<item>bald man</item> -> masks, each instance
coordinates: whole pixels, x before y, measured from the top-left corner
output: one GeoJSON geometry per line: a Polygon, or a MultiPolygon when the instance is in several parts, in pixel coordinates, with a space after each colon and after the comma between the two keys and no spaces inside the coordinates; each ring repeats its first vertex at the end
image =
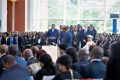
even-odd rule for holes
{"type": "Polygon", "coordinates": [[[91,51],[90,56],[90,58],[91,60],[89,64],[85,65],[84,64],[82,71],[83,69],[83,73],[82,74],[84,75],[81,75],[85,78],[99,79],[103,79],[105,77],[106,69],[106,65],[102,62],[101,58],[102,59],[104,51],[101,47],[96,47],[91,51]]]}
{"type": "Polygon", "coordinates": [[[25,49],[23,53],[23,56],[27,62],[28,65],[35,63],[36,61],[35,56],[34,58],[33,53],[31,49],[25,49]]]}

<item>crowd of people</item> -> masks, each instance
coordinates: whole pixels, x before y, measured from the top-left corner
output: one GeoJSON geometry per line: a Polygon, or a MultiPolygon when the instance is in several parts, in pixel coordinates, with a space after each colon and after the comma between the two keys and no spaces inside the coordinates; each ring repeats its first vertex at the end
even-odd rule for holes
{"type": "Polygon", "coordinates": [[[98,33],[92,24],[89,26],[84,26],[84,29],[80,24],[72,26],[70,26],[60,25],[60,30],[55,29],[55,24],[52,24],[52,28],[48,30],[48,31],[44,33],[40,32],[20,32],[22,33],[16,32],[10,33],[4,32],[6,33],[0,33],[0,80],[46,80],[47,77],[47,80],[64,80],[68,79],[72,80],[77,79],[85,80],[89,79],[110,80],[119,80],[119,76],[120,70],[119,71],[120,64],[119,60],[120,54],[120,36],[119,34],[115,34],[101,33],[103,34],[98,33]],[[60,54],[57,58],[56,62],[53,62],[53,60],[49,54],[44,50],[41,47],[45,45],[49,45],[58,46],[58,47],[60,54]]]}

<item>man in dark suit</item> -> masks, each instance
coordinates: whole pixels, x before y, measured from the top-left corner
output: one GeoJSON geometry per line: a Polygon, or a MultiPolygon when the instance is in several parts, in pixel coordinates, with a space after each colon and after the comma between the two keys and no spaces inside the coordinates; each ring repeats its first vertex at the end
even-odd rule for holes
{"type": "Polygon", "coordinates": [[[76,49],[77,52],[79,49],[80,36],[80,34],[78,30],[78,29],[79,28],[74,26],[74,28],[72,32],[73,42],[73,47],[77,48],[76,49]]]}
{"type": "Polygon", "coordinates": [[[24,51],[23,50],[25,43],[23,36],[21,34],[17,34],[19,35],[15,38],[17,39],[18,43],[17,43],[20,50],[20,51],[24,51]]]}
{"type": "Polygon", "coordinates": [[[57,40],[59,36],[59,32],[56,28],[55,30],[55,24],[52,24],[52,29],[49,29],[48,32],[48,42],[49,44],[57,43],[57,40]],[[52,42],[53,42],[54,43],[52,43],[52,42]]]}
{"type": "Polygon", "coordinates": [[[94,41],[97,34],[97,32],[94,26],[92,24],[90,25],[92,32],[93,39],[94,41]]]}
{"type": "Polygon", "coordinates": [[[88,54],[86,50],[81,48],[78,52],[78,62],[77,62],[72,65],[72,69],[77,71],[81,74],[82,69],[81,66],[82,66],[89,63],[88,56],[88,54]]]}
{"type": "Polygon", "coordinates": [[[13,33],[8,35],[10,36],[7,38],[7,45],[17,45],[17,39],[15,37],[13,33]]]}
{"type": "Polygon", "coordinates": [[[103,53],[104,53],[103,49],[99,47],[95,47],[92,51],[90,55],[90,59],[91,59],[90,63],[83,66],[82,65],[82,70],[84,70],[80,72],[82,72],[82,76],[85,78],[99,79],[103,78],[102,79],[105,77],[106,70],[106,66],[101,60],[102,56],[103,58],[103,53]]]}
{"type": "Polygon", "coordinates": [[[39,46],[39,48],[42,48],[43,45],[46,45],[46,40],[45,35],[41,33],[41,34],[36,35],[35,40],[35,45],[39,46]]]}
{"type": "Polygon", "coordinates": [[[10,55],[9,55],[5,56],[5,58],[3,60],[3,64],[6,70],[4,71],[0,78],[0,80],[28,80],[29,74],[28,76],[27,70],[18,65],[17,62],[16,62],[14,57],[10,55]]]}
{"type": "Polygon", "coordinates": [[[3,35],[1,32],[0,37],[0,42],[1,46],[2,44],[6,44],[6,34],[4,33],[3,35]]]}
{"type": "Polygon", "coordinates": [[[86,42],[87,38],[87,32],[86,27],[84,30],[81,25],[80,36],[81,48],[84,47],[87,41],[86,42]]]}

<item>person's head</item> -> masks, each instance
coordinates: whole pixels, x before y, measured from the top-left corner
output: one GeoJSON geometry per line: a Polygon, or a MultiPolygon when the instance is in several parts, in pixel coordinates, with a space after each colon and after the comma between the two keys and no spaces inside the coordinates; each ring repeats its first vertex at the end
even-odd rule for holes
{"type": "Polygon", "coordinates": [[[14,45],[10,46],[9,46],[8,50],[8,54],[12,55],[13,56],[18,56],[18,55],[20,52],[18,46],[14,45]]]}
{"type": "Polygon", "coordinates": [[[33,53],[34,57],[36,54],[36,52],[40,49],[36,46],[32,46],[31,49],[33,53]]]}
{"type": "Polygon", "coordinates": [[[37,51],[36,54],[36,59],[39,60],[41,55],[43,54],[47,54],[47,52],[45,50],[41,49],[37,51]]]}
{"type": "Polygon", "coordinates": [[[88,60],[88,51],[85,50],[87,49],[83,49],[83,48],[79,50],[78,53],[78,62],[85,60],[88,60]]]}
{"type": "Polygon", "coordinates": [[[97,46],[95,45],[91,45],[89,48],[89,53],[91,53],[91,51],[97,46]]]}
{"type": "Polygon", "coordinates": [[[97,46],[91,51],[90,56],[90,58],[93,59],[101,59],[103,56],[104,52],[103,48],[97,46]]]}
{"type": "Polygon", "coordinates": [[[88,41],[92,41],[93,37],[92,35],[88,35],[88,37],[87,35],[88,41]]]}
{"type": "Polygon", "coordinates": [[[42,54],[39,59],[41,67],[47,67],[52,66],[50,65],[54,63],[53,62],[51,56],[48,54],[42,54]]]}
{"type": "Polygon", "coordinates": [[[52,29],[55,29],[55,24],[52,24],[52,29]]]}
{"type": "Polygon", "coordinates": [[[63,26],[63,32],[66,32],[68,29],[68,27],[64,25],[63,26]]]}
{"type": "Polygon", "coordinates": [[[1,45],[0,48],[0,54],[3,54],[8,52],[8,46],[6,45],[1,45]]]}
{"type": "Polygon", "coordinates": [[[6,69],[8,69],[12,67],[16,64],[16,62],[15,58],[11,55],[6,55],[3,59],[2,61],[3,65],[5,68],[6,69]]]}
{"type": "Polygon", "coordinates": [[[23,58],[24,56],[25,60],[27,60],[32,57],[33,57],[33,53],[31,49],[25,49],[23,53],[23,58]]]}
{"type": "Polygon", "coordinates": [[[58,44],[58,45],[60,52],[61,56],[64,52],[65,54],[65,50],[68,48],[67,44],[63,43],[62,43],[58,44]]]}
{"type": "Polygon", "coordinates": [[[68,55],[64,55],[60,57],[59,56],[58,62],[59,70],[63,72],[64,72],[68,71],[71,67],[72,63],[72,60],[70,56],[68,55]]]}
{"type": "Polygon", "coordinates": [[[78,31],[78,27],[74,26],[74,31],[78,31]]]}
{"type": "Polygon", "coordinates": [[[76,60],[77,56],[76,53],[77,55],[75,48],[71,47],[72,48],[67,48],[65,52],[67,53],[65,54],[68,54],[71,58],[73,63],[74,63],[78,60],[76,60]]]}

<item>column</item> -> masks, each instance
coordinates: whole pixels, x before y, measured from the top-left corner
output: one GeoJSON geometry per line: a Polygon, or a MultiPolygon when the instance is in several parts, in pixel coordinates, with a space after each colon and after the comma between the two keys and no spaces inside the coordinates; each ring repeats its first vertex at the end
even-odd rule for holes
{"type": "Polygon", "coordinates": [[[28,31],[28,16],[27,18],[28,10],[28,1],[30,0],[25,0],[25,31],[28,31]]]}
{"type": "Polygon", "coordinates": [[[67,18],[66,20],[67,10],[67,0],[64,0],[64,8],[63,13],[64,11],[63,21],[63,25],[66,25],[66,22],[67,18]]]}
{"type": "Polygon", "coordinates": [[[117,19],[113,19],[113,33],[117,33],[117,19]]]}
{"type": "Polygon", "coordinates": [[[7,32],[7,0],[2,0],[2,15],[1,28],[1,32],[7,32]]]}

